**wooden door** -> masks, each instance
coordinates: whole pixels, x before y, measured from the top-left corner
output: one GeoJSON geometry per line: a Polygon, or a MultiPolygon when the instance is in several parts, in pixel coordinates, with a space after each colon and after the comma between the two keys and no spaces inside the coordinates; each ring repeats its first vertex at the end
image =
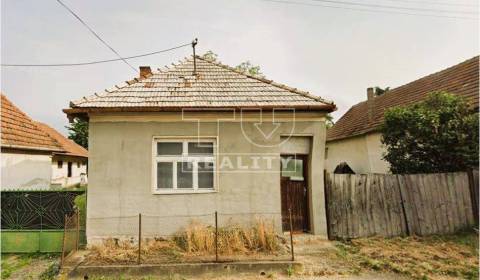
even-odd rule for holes
{"type": "Polygon", "coordinates": [[[284,231],[290,231],[289,216],[289,209],[291,209],[292,215],[292,227],[294,232],[308,232],[309,230],[308,188],[308,156],[300,155],[292,155],[286,156],[282,155],[281,166],[281,197],[282,219],[282,226],[284,231]]]}

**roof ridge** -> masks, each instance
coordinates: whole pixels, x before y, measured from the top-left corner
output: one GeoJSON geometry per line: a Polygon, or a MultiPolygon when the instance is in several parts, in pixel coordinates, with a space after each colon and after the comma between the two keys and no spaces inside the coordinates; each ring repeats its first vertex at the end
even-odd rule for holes
{"type": "Polygon", "coordinates": [[[471,58],[465,60],[461,62],[450,66],[441,70],[439,70],[433,73],[423,76],[419,78],[396,87],[387,91],[383,94],[379,96],[375,96],[375,98],[383,98],[390,95],[394,94],[394,90],[395,91],[403,87],[405,87],[422,80],[430,78],[433,76],[441,74],[442,72],[446,72],[452,70],[452,68],[458,67],[463,64],[469,63],[474,60],[479,58],[480,56],[478,55],[471,58]]]}
{"type": "Polygon", "coordinates": [[[373,98],[373,120],[370,122],[366,121],[365,115],[367,110],[368,99],[357,103],[353,105],[340,117],[332,128],[327,131],[327,141],[332,141],[365,134],[378,128],[379,124],[383,119],[383,111],[394,106],[402,106],[422,100],[428,92],[443,90],[465,97],[472,106],[478,106],[479,99],[478,94],[478,72],[479,70],[478,61],[480,57],[478,55],[430,74],[424,76],[390,90],[384,94],[373,98]]]}
{"type": "MultiPolygon", "coordinates": [[[[389,90],[383,94],[379,96],[374,96],[375,100],[383,99],[395,93],[394,91],[395,91],[403,87],[407,86],[424,79],[432,77],[432,76],[440,74],[440,73],[445,71],[450,70],[455,67],[457,67],[465,63],[467,63],[480,57],[478,55],[471,58],[465,60],[461,62],[443,69],[433,73],[429,74],[417,79],[389,90]]],[[[363,103],[367,102],[369,100],[363,100],[359,102],[358,102],[353,105],[350,106],[350,108],[344,115],[352,108],[360,105],[363,103]]]]}
{"type": "MultiPolygon", "coordinates": [[[[113,98],[113,102],[124,98],[126,92],[145,92],[145,98],[142,97],[134,102],[146,104],[144,99],[154,96],[151,100],[157,98],[156,92],[162,92],[166,91],[171,93],[188,91],[181,87],[192,87],[191,81],[189,82],[185,81],[185,85],[177,81],[178,78],[195,79],[194,83],[199,82],[195,87],[199,87],[195,92],[199,95],[210,88],[214,92],[228,91],[230,88],[235,92],[243,89],[243,86],[251,91],[250,95],[254,95],[261,91],[278,93],[278,101],[263,99],[259,97],[253,101],[249,97],[242,98],[239,102],[247,105],[234,105],[237,106],[295,106],[295,108],[313,108],[317,110],[333,111],[337,108],[333,102],[305,91],[282,84],[258,75],[253,75],[217,61],[213,61],[209,59],[196,55],[196,56],[191,55],[162,68],[157,68],[147,75],[141,77],[137,77],[124,83],[94,94],[70,102],[70,108],[89,108],[89,106],[99,108],[103,108],[102,101],[109,103],[109,97],[113,98]],[[146,88],[154,87],[156,89],[142,90],[143,85],[134,85],[152,77],[153,85],[144,84],[146,88]],[[195,75],[192,71],[192,62],[197,59],[197,68],[199,75],[195,75]],[[221,75],[226,75],[233,78],[232,82],[225,78],[221,75]],[[213,83],[206,86],[203,78],[207,81],[213,83]],[[216,74],[209,76],[210,71],[216,74]],[[207,76],[203,77],[203,70],[207,76]],[[228,87],[237,87],[240,86],[240,89],[228,87]],[[279,102],[283,104],[278,105],[279,102]]],[[[217,103],[211,103],[205,100],[200,100],[197,106],[218,107],[220,103],[227,104],[221,106],[230,106],[226,100],[219,97],[217,103]]],[[[161,103],[148,106],[155,107],[164,107],[161,103]]],[[[163,103],[168,101],[158,98],[163,103]]],[[[136,105],[129,105],[129,107],[136,107],[136,105]]],[[[184,100],[181,102],[188,102],[184,100]]]]}
{"type": "Polygon", "coordinates": [[[221,63],[220,61],[207,59],[196,55],[196,58],[226,69],[247,77],[252,78],[265,83],[270,84],[276,87],[301,95],[305,97],[331,105],[335,105],[333,101],[328,100],[321,98],[323,97],[317,96],[312,94],[307,91],[303,91],[296,88],[290,87],[284,84],[278,83],[274,81],[258,75],[252,75],[225,64],[221,63]]]}

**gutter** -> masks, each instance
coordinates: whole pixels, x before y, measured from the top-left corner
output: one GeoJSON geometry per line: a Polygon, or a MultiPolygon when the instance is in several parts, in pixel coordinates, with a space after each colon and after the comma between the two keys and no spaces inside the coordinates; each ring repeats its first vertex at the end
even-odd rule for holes
{"type": "Polygon", "coordinates": [[[59,149],[50,148],[36,147],[26,146],[18,145],[14,145],[2,144],[1,147],[4,148],[18,149],[27,150],[43,151],[58,152],[64,152],[63,150],[59,149]]]}

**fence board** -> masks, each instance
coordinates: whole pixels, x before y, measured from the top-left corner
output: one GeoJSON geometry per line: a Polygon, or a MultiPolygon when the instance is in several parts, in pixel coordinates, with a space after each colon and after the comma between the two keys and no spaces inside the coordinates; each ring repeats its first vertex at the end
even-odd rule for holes
{"type": "Polygon", "coordinates": [[[463,199],[463,205],[465,210],[466,216],[466,222],[465,226],[469,225],[474,224],[474,220],[473,213],[472,204],[469,185],[468,177],[468,173],[456,173],[456,174],[459,178],[457,179],[461,182],[462,190],[461,188],[463,199]]]}
{"type": "Polygon", "coordinates": [[[403,235],[421,235],[451,233],[469,226],[473,226],[476,222],[474,214],[476,202],[473,198],[472,178],[478,181],[478,172],[470,176],[462,171],[457,173],[396,175],[388,174],[325,174],[325,192],[328,198],[328,226],[331,237],[345,239],[371,236],[376,235],[389,237],[403,235]]]}
{"type": "Polygon", "coordinates": [[[473,218],[474,218],[476,225],[478,225],[479,219],[479,170],[469,170],[468,174],[469,178],[470,195],[472,203],[472,208],[474,212],[473,218]]]}

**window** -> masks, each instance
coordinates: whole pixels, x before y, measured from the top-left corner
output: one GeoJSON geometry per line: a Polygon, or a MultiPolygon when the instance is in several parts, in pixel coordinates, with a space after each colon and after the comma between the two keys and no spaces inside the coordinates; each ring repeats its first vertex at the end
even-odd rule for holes
{"type": "Polygon", "coordinates": [[[303,173],[303,161],[302,159],[298,159],[291,157],[284,159],[284,164],[282,164],[281,176],[284,177],[288,177],[293,181],[302,181],[304,180],[303,173]]]}
{"type": "Polygon", "coordinates": [[[192,139],[188,140],[178,139],[154,139],[154,191],[155,193],[198,192],[213,191],[215,188],[215,141],[207,139],[192,139]]]}
{"type": "Polygon", "coordinates": [[[59,169],[63,168],[63,161],[57,161],[57,168],[59,169]]]}
{"type": "Polygon", "coordinates": [[[79,162],[77,162],[77,168],[80,168],[81,167],[81,163],[79,162]]]}

